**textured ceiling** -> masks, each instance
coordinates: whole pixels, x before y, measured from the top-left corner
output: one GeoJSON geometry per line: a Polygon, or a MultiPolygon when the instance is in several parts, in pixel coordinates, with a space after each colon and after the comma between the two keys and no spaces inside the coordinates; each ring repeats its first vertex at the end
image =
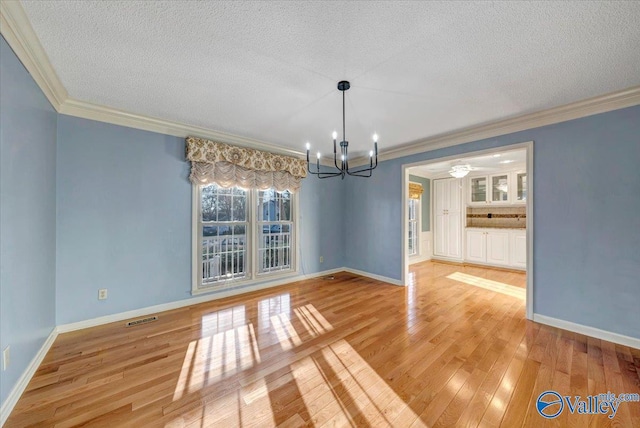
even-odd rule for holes
{"type": "Polygon", "coordinates": [[[55,69],[71,97],[140,114],[186,123],[302,150],[306,141],[328,153],[331,131],[341,128],[341,99],[335,83],[346,78],[353,84],[347,95],[347,138],[353,151],[368,151],[373,132],[380,134],[380,150],[473,125],[542,110],[640,84],[640,2],[218,2],[128,1],[22,1],[28,16],[55,69]]]}

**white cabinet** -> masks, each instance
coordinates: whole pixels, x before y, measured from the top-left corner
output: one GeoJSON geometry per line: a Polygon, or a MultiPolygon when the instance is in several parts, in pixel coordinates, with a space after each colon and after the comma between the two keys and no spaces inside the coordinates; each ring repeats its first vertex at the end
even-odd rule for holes
{"type": "Polygon", "coordinates": [[[527,182],[527,173],[522,171],[517,171],[512,173],[512,179],[514,191],[513,192],[513,203],[518,204],[525,204],[527,200],[528,187],[527,182]]]}
{"type": "Polygon", "coordinates": [[[502,173],[485,176],[472,176],[467,178],[467,186],[468,194],[467,201],[470,206],[485,206],[489,204],[496,205],[525,204],[527,197],[527,176],[526,172],[520,171],[511,171],[502,173]]]}
{"type": "Polygon", "coordinates": [[[467,228],[466,233],[467,238],[466,259],[467,261],[497,265],[501,265],[505,266],[509,265],[509,231],[504,231],[492,229],[473,229],[467,228]]]}
{"type": "Polygon", "coordinates": [[[527,251],[526,230],[511,230],[510,233],[510,245],[511,251],[510,255],[511,265],[518,268],[526,268],[527,255],[527,251]]]}
{"type": "Polygon", "coordinates": [[[484,231],[467,229],[466,235],[467,237],[467,245],[466,252],[467,250],[466,260],[473,262],[482,263],[486,263],[486,232],[484,231]]]}
{"type": "Polygon", "coordinates": [[[509,265],[509,231],[498,231],[494,230],[494,231],[487,232],[486,238],[487,242],[486,255],[487,253],[487,263],[498,265],[509,265]]]}
{"type": "Polygon", "coordinates": [[[489,182],[491,186],[491,190],[488,199],[490,203],[509,203],[509,196],[511,192],[509,180],[509,174],[502,174],[489,176],[489,182]]]}
{"type": "Polygon", "coordinates": [[[461,179],[434,179],[434,218],[435,225],[434,236],[435,242],[434,255],[449,258],[458,259],[462,259],[462,216],[461,179]]]}
{"type": "Polygon", "coordinates": [[[469,204],[478,205],[487,203],[487,176],[481,177],[475,177],[469,178],[469,204]]]}
{"type": "Polygon", "coordinates": [[[521,269],[526,269],[526,230],[504,229],[472,228],[466,228],[466,249],[465,260],[469,262],[483,264],[521,269]]]}

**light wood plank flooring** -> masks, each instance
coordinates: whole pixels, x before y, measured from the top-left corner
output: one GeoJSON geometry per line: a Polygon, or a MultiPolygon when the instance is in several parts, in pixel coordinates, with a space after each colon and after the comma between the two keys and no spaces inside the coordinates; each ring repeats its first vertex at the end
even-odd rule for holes
{"type": "Polygon", "coordinates": [[[163,427],[302,426],[425,426],[432,427],[605,426],[640,427],[640,403],[622,403],[615,417],[562,414],[555,420],[544,420],[534,409],[538,394],[551,388],[563,394],[584,396],[600,393],[640,393],[640,351],[524,320],[524,273],[425,262],[412,266],[409,287],[399,287],[344,273],[332,279],[317,279],[158,314],[159,321],[126,329],[121,322],[60,335],[25,391],[7,422],[8,427],[41,426],[163,427]]]}

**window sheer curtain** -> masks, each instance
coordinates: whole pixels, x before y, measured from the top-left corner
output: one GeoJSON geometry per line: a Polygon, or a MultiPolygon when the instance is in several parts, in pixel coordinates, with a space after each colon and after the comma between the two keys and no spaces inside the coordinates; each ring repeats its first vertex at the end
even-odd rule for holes
{"type": "Polygon", "coordinates": [[[278,191],[288,190],[292,192],[299,190],[301,183],[301,179],[307,176],[306,164],[304,160],[253,149],[238,147],[195,137],[187,137],[186,142],[186,157],[191,163],[190,181],[195,184],[204,185],[215,183],[223,187],[231,187],[236,186],[264,190],[272,188],[278,191]]]}

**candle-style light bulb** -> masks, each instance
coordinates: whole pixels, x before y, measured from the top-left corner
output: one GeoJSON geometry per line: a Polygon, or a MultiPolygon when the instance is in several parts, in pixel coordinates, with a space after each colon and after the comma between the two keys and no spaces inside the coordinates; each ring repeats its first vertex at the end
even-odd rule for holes
{"type": "Polygon", "coordinates": [[[317,152],[317,159],[320,159],[321,155],[321,153],[319,152],[317,152]]]}
{"type": "Polygon", "coordinates": [[[337,138],[337,132],[335,131],[333,131],[332,136],[333,140],[336,140],[337,138]]]}
{"type": "Polygon", "coordinates": [[[310,144],[308,141],[306,144],[306,150],[309,151],[310,149],[310,144]]]}
{"type": "Polygon", "coordinates": [[[345,160],[345,156],[343,155],[341,155],[341,160],[344,161],[345,160]]]}
{"type": "Polygon", "coordinates": [[[373,157],[373,151],[372,149],[369,153],[370,157],[373,157]]]}
{"type": "Polygon", "coordinates": [[[378,141],[378,137],[377,133],[373,135],[373,141],[376,142],[378,141]]]}

